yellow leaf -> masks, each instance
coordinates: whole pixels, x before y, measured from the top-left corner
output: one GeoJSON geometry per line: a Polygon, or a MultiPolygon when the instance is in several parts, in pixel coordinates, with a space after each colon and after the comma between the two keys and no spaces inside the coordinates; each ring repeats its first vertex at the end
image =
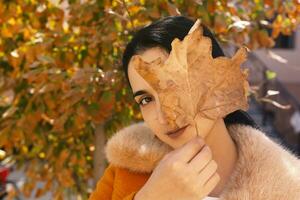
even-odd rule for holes
{"type": "Polygon", "coordinates": [[[7,38],[9,38],[13,37],[13,33],[5,26],[4,25],[1,29],[1,36],[7,38]]]}
{"type": "Polygon", "coordinates": [[[130,6],[128,9],[128,10],[131,15],[133,15],[137,13],[144,8],[144,7],[136,5],[132,5],[134,6],[130,6]]]}
{"type": "Polygon", "coordinates": [[[46,153],[42,152],[38,154],[41,159],[44,159],[46,155],[44,154],[46,153]]]}
{"type": "Polygon", "coordinates": [[[11,25],[15,25],[16,24],[16,20],[13,18],[11,18],[6,22],[11,25]]]}

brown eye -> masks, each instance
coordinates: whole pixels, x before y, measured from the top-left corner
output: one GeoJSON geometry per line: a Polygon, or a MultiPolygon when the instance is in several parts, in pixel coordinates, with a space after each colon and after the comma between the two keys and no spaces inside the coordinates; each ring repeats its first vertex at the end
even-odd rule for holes
{"type": "Polygon", "coordinates": [[[142,98],[139,103],[139,105],[144,106],[148,104],[152,99],[151,97],[144,97],[146,98],[142,98]]]}

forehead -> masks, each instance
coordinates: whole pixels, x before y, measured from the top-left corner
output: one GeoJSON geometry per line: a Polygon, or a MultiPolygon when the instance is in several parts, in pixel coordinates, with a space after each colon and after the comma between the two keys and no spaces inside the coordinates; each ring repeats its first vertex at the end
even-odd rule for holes
{"type": "MultiPolygon", "coordinates": [[[[139,90],[145,90],[150,92],[152,91],[153,92],[154,91],[152,87],[146,82],[143,77],[141,77],[135,69],[135,67],[133,63],[131,62],[129,62],[128,69],[128,75],[130,84],[133,91],[134,92],[138,91],[139,90]]],[[[144,61],[146,62],[150,62],[155,60],[160,57],[163,62],[167,59],[168,55],[168,52],[163,49],[159,47],[152,47],[154,48],[150,48],[140,53],[139,54],[144,61]]]]}

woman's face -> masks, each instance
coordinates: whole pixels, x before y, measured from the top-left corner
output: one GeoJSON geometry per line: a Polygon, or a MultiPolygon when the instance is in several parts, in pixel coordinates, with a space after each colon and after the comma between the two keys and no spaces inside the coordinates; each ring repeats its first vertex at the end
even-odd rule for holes
{"type": "MultiPolygon", "coordinates": [[[[139,104],[142,115],[144,120],[147,125],[158,138],[172,147],[177,148],[181,146],[197,135],[196,128],[193,126],[188,124],[184,131],[180,136],[175,138],[167,135],[166,132],[173,131],[168,124],[162,112],[157,92],[148,84],[144,78],[140,76],[138,72],[135,69],[132,62],[129,62],[128,71],[129,81],[133,91],[135,101],[139,104]]],[[[146,62],[150,62],[160,57],[164,63],[169,54],[163,49],[158,47],[154,47],[148,49],[140,54],[141,58],[146,62]]],[[[197,121],[201,124],[205,123],[207,128],[202,129],[201,134],[202,137],[205,137],[206,132],[213,126],[212,122],[201,118],[197,121]]],[[[198,130],[199,132],[199,125],[198,130]]]]}

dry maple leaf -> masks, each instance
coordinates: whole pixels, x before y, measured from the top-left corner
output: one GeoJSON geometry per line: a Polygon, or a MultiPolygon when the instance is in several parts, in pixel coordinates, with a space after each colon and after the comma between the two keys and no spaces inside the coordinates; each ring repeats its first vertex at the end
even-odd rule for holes
{"type": "Polygon", "coordinates": [[[241,70],[240,66],[246,59],[247,52],[245,48],[240,48],[236,54],[231,58],[224,57],[212,58],[212,47],[210,38],[203,36],[202,26],[198,26],[181,41],[177,38],[172,41],[172,49],[169,56],[164,63],[159,58],[149,63],[142,60],[139,55],[135,55],[132,59],[137,71],[151,86],[157,92],[162,111],[171,127],[181,127],[187,123],[195,125],[195,117],[199,114],[203,117],[210,119],[215,119],[222,118],[228,114],[239,109],[248,110],[247,95],[247,91],[249,87],[247,80],[247,72],[241,70]]]}

